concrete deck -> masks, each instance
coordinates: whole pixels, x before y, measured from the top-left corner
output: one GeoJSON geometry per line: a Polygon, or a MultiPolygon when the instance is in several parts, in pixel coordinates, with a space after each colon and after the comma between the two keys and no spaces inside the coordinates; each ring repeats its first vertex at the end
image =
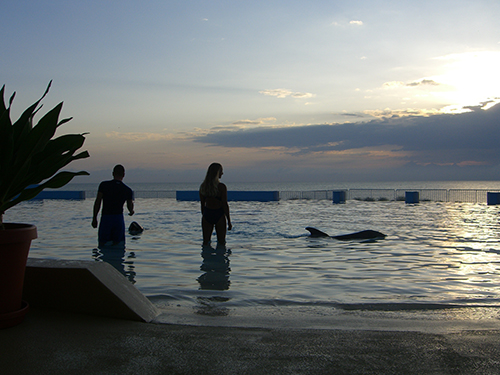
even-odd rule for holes
{"type": "Polygon", "coordinates": [[[360,316],[342,320],[335,319],[329,329],[291,328],[249,328],[232,326],[165,324],[148,323],[156,313],[155,307],[112,267],[99,262],[85,263],[30,261],[27,286],[34,302],[23,323],[0,331],[0,374],[10,375],[81,374],[296,374],[500,374],[500,331],[495,310],[491,325],[477,325],[483,329],[462,329],[473,325],[453,323],[455,328],[440,331],[429,321],[427,329],[422,329],[422,316],[413,320],[376,321],[360,316]],[[75,313],[75,308],[82,308],[79,299],[71,296],[75,289],[86,302],[87,314],[75,313]],[[52,290],[59,298],[50,298],[52,290]],[[350,326],[364,329],[346,329],[350,326]]]}
{"type": "Polygon", "coordinates": [[[32,308],[22,324],[0,331],[0,353],[1,373],[6,375],[55,374],[291,374],[500,374],[500,331],[467,331],[444,334],[434,334],[408,331],[404,332],[336,330],[242,328],[188,326],[146,323],[32,308]]]}

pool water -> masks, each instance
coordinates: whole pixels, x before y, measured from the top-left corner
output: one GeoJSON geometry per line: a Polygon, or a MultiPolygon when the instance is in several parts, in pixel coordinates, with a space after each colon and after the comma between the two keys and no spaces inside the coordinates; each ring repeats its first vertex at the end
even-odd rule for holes
{"type": "Polygon", "coordinates": [[[381,202],[348,201],[344,204],[334,204],[327,200],[293,200],[274,202],[230,202],[233,228],[228,234],[226,247],[201,249],[200,203],[151,198],[136,200],[136,214],[132,217],[126,216],[126,225],[135,220],[146,229],[140,236],[127,235],[126,249],[97,250],[97,230],[91,227],[93,200],[69,201],[50,200],[25,202],[9,210],[3,219],[7,222],[28,222],[37,225],[39,238],[33,241],[29,257],[58,259],[108,261],[118,269],[141,291],[161,307],[196,308],[198,314],[227,314],[232,308],[294,306],[350,310],[381,306],[385,309],[401,308],[432,309],[441,306],[495,307],[500,305],[500,240],[499,207],[484,204],[425,202],[413,205],[394,201],[381,202]],[[311,238],[305,229],[309,225],[333,236],[368,229],[379,231],[387,235],[386,239],[363,241],[340,241],[330,238],[311,238]]]}

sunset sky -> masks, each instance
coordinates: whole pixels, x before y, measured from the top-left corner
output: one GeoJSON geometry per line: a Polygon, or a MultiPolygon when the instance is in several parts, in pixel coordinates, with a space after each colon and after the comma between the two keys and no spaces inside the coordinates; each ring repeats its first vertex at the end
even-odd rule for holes
{"type": "Polygon", "coordinates": [[[70,170],[89,170],[91,177],[80,177],[78,182],[93,182],[109,176],[114,163],[126,166],[128,181],[159,182],[193,182],[201,180],[207,167],[213,160],[224,164],[226,181],[330,181],[481,180],[500,179],[500,103],[500,68],[500,4],[499,0],[407,1],[368,0],[248,1],[93,1],[51,1],[19,0],[5,2],[0,13],[0,32],[2,36],[2,57],[0,61],[0,84],[6,84],[6,100],[16,91],[11,117],[15,118],[42,95],[50,79],[54,81],[41,113],[64,101],[63,117],[74,117],[62,127],[62,133],[89,133],[84,147],[92,157],[72,164],[70,170]]]}

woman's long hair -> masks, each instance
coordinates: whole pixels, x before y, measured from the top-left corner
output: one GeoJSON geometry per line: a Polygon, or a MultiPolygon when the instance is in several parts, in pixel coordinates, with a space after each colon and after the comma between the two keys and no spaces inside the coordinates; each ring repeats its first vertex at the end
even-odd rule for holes
{"type": "Polygon", "coordinates": [[[208,197],[215,197],[218,195],[219,175],[221,168],[222,170],[222,165],[218,163],[212,163],[209,167],[205,178],[200,187],[199,191],[203,196],[208,197]]]}

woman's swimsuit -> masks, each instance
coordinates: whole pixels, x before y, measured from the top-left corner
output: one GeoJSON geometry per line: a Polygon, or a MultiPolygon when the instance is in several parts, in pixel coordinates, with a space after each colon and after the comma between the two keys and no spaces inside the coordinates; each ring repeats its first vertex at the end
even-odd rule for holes
{"type": "MultiPolygon", "coordinates": [[[[218,221],[225,215],[224,211],[222,207],[216,209],[212,208],[203,207],[203,211],[202,215],[205,220],[214,225],[218,223],[218,221]]],[[[223,199],[219,196],[217,196],[213,198],[221,202],[222,200],[223,199]]]]}
{"type": "Polygon", "coordinates": [[[213,209],[205,207],[203,209],[203,218],[208,222],[213,225],[217,224],[220,219],[224,216],[224,211],[222,207],[221,208],[213,209]]]}

